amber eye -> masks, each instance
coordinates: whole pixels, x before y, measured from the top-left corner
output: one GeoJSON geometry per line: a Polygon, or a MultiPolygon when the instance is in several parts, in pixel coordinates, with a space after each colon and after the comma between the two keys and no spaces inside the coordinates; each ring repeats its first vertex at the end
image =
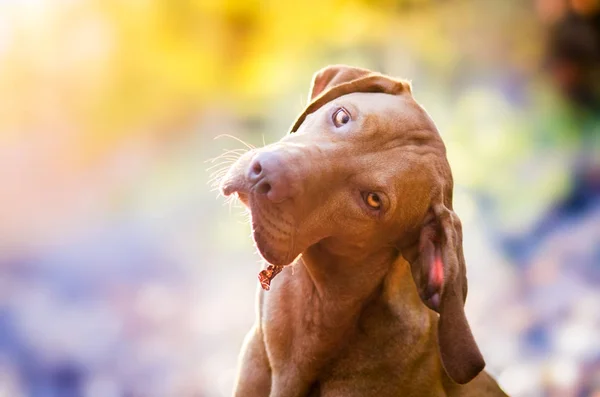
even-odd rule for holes
{"type": "Polygon", "coordinates": [[[376,193],[368,193],[365,198],[365,201],[368,206],[373,209],[380,209],[382,204],[381,199],[376,193]]]}
{"type": "Polygon", "coordinates": [[[334,125],[339,128],[343,125],[347,124],[350,120],[350,116],[348,112],[344,108],[340,108],[333,114],[332,118],[334,125]]]}

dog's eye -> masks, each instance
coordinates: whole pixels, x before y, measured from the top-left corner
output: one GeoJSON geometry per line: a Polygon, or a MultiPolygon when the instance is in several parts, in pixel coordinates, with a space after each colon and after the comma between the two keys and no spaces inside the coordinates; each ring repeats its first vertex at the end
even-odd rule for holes
{"type": "Polygon", "coordinates": [[[365,197],[365,201],[368,206],[373,209],[377,210],[381,208],[382,202],[380,196],[375,193],[370,192],[372,193],[368,193],[365,197]]]}
{"type": "Polygon", "coordinates": [[[333,114],[332,118],[334,125],[339,128],[343,125],[347,124],[350,120],[350,116],[346,109],[342,108],[340,108],[333,114]]]}

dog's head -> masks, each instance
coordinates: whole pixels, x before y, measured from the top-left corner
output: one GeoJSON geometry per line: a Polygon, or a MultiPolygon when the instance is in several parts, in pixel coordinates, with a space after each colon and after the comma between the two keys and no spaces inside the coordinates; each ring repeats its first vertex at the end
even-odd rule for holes
{"type": "Polygon", "coordinates": [[[420,296],[427,306],[440,313],[438,338],[442,360],[448,375],[459,383],[466,383],[479,373],[485,365],[473,338],[463,310],[467,287],[460,221],[452,209],[453,182],[443,143],[433,122],[413,98],[409,83],[362,69],[331,65],[315,74],[310,92],[310,103],[294,123],[289,134],[276,143],[247,152],[230,168],[221,185],[224,195],[236,194],[250,210],[254,240],[262,256],[273,265],[287,265],[310,246],[317,244],[338,256],[346,256],[354,260],[386,250],[397,250],[409,261],[420,296]]]}

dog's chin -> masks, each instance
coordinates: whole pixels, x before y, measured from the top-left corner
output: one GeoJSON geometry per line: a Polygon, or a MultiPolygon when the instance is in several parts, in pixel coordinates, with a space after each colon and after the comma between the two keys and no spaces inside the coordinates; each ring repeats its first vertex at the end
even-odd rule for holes
{"type": "Polygon", "coordinates": [[[268,263],[278,266],[285,266],[290,264],[295,258],[292,251],[291,242],[291,235],[285,235],[281,233],[270,230],[266,230],[262,224],[257,224],[253,216],[252,224],[253,230],[252,236],[259,253],[268,263]]]}
{"type": "Polygon", "coordinates": [[[254,200],[251,196],[246,204],[250,210],[253,240],[261,256],[268,262],[273,265],[282,266],[288,265],[294,261],[298,253],[295,254],[293,227],[292,218],[288,212],[277,206],[268,205],[260,200],[254,200]]]}
{"type": "Polygon", "coordinates": [[[289,259],[291,256],[288,252],[278,251],[272,247],[267,244],[263,243],[260,239],[255,237],[255,243],[258,250],[262,258],[270,264],[278,266],[286,266],[292,263],[294,258],[289,259]]]}

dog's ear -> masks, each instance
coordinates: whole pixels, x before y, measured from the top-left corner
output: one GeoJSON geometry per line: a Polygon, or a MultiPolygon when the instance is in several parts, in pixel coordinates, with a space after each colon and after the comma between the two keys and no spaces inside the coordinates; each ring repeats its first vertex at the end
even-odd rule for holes
{"type": "Polygon", "coordinates": [[[352,93],[359,92],[376,92],[397,95],[411,91],[410,85],[407,81],[395,79],[387,76],[364,69],[340,65],[334,65],[323,68],[314,75],[309,93],[309,103],[305,109],[293,124],[290,133],[295,133],[307,116],[315,111],[327,103],[341,96],[352,93]]]}
{"type": "Polygon", "coordinates": [[[316,72],[313,77],[309,94],[309,101],[312,101],[323,92],[328,89],[337,85],[351,81],[371,74],[372,72],[366,69],[359,68],[342,65],[330,65],[316,72]]]}
{"type": "Polygon", "coordinates": [[[447,206],[439,202],[433,204],[420,234],[418,245],[411,260],[411,270],[421,298],[426,305],[440,314],[438,325],[438,342],[442,363],[447,373],[456,383],[463,384],[469,382],[484,368],[485,363],[475,341],[465,315],[464,306],[467,293],[467,284],[465,263],[462,246],[462,227],[458,216],[447,206]]]}

